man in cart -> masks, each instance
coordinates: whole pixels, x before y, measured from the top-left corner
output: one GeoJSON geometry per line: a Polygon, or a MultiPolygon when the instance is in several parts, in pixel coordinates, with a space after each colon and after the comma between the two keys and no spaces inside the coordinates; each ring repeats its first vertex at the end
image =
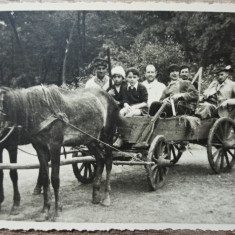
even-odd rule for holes
{"type": "Polygon", "coordinates": [[[99,87],[107,91],[112,84],[112,82],[111,78],[107,75],[108,61],[102,58],[97,58],[94,60],[94,64],[96,75],[94,76],[86,82],[85,87],[88,88],[99,88],[99,87]]]}
{"type": "Polygon", "coordinates": [[[147,65],[146,68],[145,76],[146,80],[142,83],[146,88],[148,93],[148,106],[149,108],[154,101],[159,101],[161,97],[163,92],[166,87],[163,83],[159,82],[156,77],[157,76],[157,72],[155,66],[153,65],[147,65]]]}
{"type": "Polygon", "coordinates": [[[195,115],[201,118],[201,119],[205,119],[213,117],[224,116],[229,116],[233,118],[234,118],[235,114],[233,111],[233,107],[235,104],[235,82],[229,79],[231,68],[231,66],[227,66],[219,69],[216,73],[216,78],[209,86],[205,91],[203,95],[200,99],[201,103],[199,103],[198,107],[195,113],[195,115]]]}
{"type": "Polygon", "coordinates": [[[162,103],[166,102],[169,104],[165,107],[164,111],[167,117],[174,115],[171,103],[175,103],[175,110],[177,115],[183,115],[185,114],[190,115],[194,114],[195,109],[196,107],[196,103],[198,99],[198,92],[195,87],[191,84],[191,81],[187,80],[182,80],[179,76],[179,67],[174,64],[169,67],[169,75],[171,80],[170,82],[163,92],[162,96],[161,97],[160,102],[153,102],[150,107],[149,112],[149,113],[152,117],[158,111],[162,104],[162,103]],[[172,101],[174,102],[169,102],[172,101]]]}
{"type": "MultiPolygon", "coordinates": [[[[188,64],[183,64],[180,68],[180,78],[184,80],[187,80],[192,81],[194,77],[194,76],[196,73],[196,68],[194,67],[191,68],[188,64]]],[[[198,82],[196,81],[194,81],[193,85],[194,85],[197,90],[198,88],[198,82]]]]}

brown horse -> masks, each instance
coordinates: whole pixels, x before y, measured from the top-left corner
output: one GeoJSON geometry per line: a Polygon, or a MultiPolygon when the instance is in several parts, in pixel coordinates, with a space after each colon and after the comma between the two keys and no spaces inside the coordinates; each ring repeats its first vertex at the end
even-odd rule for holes
{"type": "Polygon", "coordinates": [[[44,205],[40,216],[37,220],[45,220],[49,218],[50,201],[49,180],[48,161],[51,161],[52,168],[51,175],[51,181],[55,197],[55,217],[59,216],[59,212],[62,208],[59,191],[60,185],[59,171],[60,167],[60,150],[62,145],[67,146],[73,146],[86,145],[91,153],[95,156],[97,164],[97,171],[93,186],[93,203],[101,203],[105,205],[110,205],[110,177],[112,165],[112,152],[110,147],[104,144],[104,152],[99,143],[99,139],[111,146],[116,127],[116,120],[118,116],[118,108],[111,96],[101,89],[84,89],[72,91],[64,90],[55,86],[36,86],[31,88],[14,90],[8,89],[1,89],[4,94],[2,101],[2,114],[7,123],[13,123],[21,126],[26,133],[37,153],[40,164],[40,176],[43,185],[44,205]],[[106,167],[106,177],[105,192],[103,200],[101,200],[100,191],[101,178],[105,163],[106,167]]]}

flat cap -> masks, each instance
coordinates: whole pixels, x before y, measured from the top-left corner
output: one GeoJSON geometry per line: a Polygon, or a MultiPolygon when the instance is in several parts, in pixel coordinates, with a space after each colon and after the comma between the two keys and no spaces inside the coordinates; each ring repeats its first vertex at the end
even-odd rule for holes
{"type": "Polygon", "coordinates": [[[94,62],[94,67],[97,67],[101,65],[102,66],[106,66],[107,68],[108,64],[108,61],[107,60],[103,58],[97,57],[96,59],[95,57],[93,64],[94,62]]]}
{"type": "Polygon", "coordinates": [[[179,71],[179,66],[176,64],[171,64],[168,68],[168,72],[170,73],[174,71],[179,71]]]}

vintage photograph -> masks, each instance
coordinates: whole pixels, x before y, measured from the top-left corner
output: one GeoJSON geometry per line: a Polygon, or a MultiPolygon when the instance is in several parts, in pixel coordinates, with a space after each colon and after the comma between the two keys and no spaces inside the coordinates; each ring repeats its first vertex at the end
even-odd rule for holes
{"type": "MultiPolygon", "coordinates": [[[[235,158],[235,10],[231,8],[230,12],[211,11],[149,10],[49,10],[0,10],[0,200],[0,212],[1,228],[5,227],[4,222],[48,222],[54,224],[58,222],[64,225],[97,223],[102,224],[195,224],[228,225],[233,226],[235,217],[235,172],[234,168],[235,158]]],[[[43,227],[44,223],[38,224],[43,227]]]]}

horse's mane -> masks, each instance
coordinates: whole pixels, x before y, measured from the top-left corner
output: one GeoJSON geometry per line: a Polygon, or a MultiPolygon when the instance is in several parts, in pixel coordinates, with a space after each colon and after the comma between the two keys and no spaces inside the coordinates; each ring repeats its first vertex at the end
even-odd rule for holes
{"type": "Polygon", "coordinates": [[[6,93],[4,101],[7,109],[7,113],[13,122],[23,125],[27,128],[34,125],[39,124],[42,120],[47,118],[51,115],[61,113],[64,111],[65,103],[58,87],[54,85],[46,86],[38,86],[32,87],[25,89],[24,88],[18,89],[6,89],[6,93]]]}

